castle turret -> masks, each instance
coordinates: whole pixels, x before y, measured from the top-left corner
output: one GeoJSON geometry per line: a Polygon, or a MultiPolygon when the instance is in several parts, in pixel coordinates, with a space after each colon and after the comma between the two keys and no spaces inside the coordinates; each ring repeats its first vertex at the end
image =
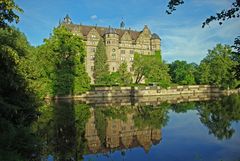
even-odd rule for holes
{"type": "Polygon", "coordinates": [[[123,29],[125,28],[125,24],[123,20],[122,20],[120,24],[120,28],[123,29]]]}
{"type": "Polygon", "coordinates": [[[68,24],[72,24],[72,21],[69,15],[67,14],[63,20],[63,23],[68,24]]]}
{"type": "Polygon", "coordinates": [[[151,49],[154,51],[160,50],[160,45],[161,41],[160,43],[161,40],[159,36],[155,33],[153,33],[151,37],[151,49]]]}
{"type": "Polygon", "coordinates": [[[118,59],[119,61],[118,45],[119,47],[119,36],[114,28],[111,28],[109,25],[109,27],[106,31],[104,35],[105,35],[106,52],[108,57],[108,62],[111,62],[109,68],[111,72],[113,72],[117,70],[119,66],[118,59]]]}

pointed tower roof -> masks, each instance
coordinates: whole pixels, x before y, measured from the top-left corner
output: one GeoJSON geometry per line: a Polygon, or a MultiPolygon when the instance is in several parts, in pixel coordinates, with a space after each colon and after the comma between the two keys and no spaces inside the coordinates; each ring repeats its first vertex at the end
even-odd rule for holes
{"type": "Polygon", "coordinates": [[[125,28],[125,24],[123,20],[123,17],[122,20],[120,24],[120,28],[123,29],[125,28]]]}
{"type": "Polygon", "coordinates": [[[72,21],[69,15],[67,14],[63,20],[63,23],[68,24],[72,24],[72,21]]]}

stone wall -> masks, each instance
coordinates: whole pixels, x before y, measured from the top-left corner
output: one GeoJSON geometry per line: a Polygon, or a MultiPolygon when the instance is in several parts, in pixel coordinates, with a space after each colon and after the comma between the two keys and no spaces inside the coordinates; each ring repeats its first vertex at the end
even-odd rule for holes
{"type": "MultiPolygon", "coordinates": [[[[222,90],[216,87],[217,86],[205,85],[187,85],[185,86],[180,86],[170,87],[166,89],[161,87],[156,86],[138,87],[96,87],[92,90],[85,93],[85,94],[74,96],[58,97],[52,98],[55,99],[72,99],[79,100],[83,98],[102,98],[100,99],[107,98],[112,98],[116,99],[116,97],[120,98],[125,97],[145,97],[154,96],[169,97],[173,97],[187,95],[194,96],[211,94],[209,95],[228,95],[236,93],[240,93],[240,89],[228,90],[222,90]]],[[[51,98],[45,98],[48,99],[53,99],[51,98]]]]}
{"type": "Polygon", "coordinates": [[[93,98],[112,97],[134,97],[155,96],[163,96],[184,95],[195,95],[207,93],[216,94],[224,94],[226,95],[236,93],[240,93],[240,89],[232,90],[221,90],[215,86],[207,85],[188,85],[184,86],[180,86],[172,87],[167,88],[167,89],[156,86],[138,87],[95,87],[95,89],[87,92],[84,94],[80,96],[74,96],[74,98],[93,98]]]}

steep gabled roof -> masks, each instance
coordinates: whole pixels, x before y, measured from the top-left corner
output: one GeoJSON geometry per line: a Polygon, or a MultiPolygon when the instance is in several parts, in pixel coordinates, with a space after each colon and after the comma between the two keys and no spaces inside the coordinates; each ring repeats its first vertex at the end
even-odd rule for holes
{"type": "MultiPolygon", "coordinates": [[[[68,24],[64,24],[68,29],[72,30],[76,30],[76,29],[81,32],[83,36],[87,36],[90,31],[94,28],[96,29],[99,34],[99,35],[103,37],[105,33],[108,33],[109,29],[109,27],[105,27],[91,26],[84,25],[68,24]]],[[[136,41],[141,32],[142,31],[135,31],[128,29],[121,29],[111,28],[111,31],[117,32],[115,33],[119,35],[119,37],[122,37],[125,32],[127,31],[130,35],[132,39],[136,41]]]]}

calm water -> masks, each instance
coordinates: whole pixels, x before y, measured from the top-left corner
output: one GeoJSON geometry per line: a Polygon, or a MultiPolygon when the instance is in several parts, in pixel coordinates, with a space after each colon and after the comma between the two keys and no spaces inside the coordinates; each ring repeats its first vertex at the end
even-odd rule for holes
{"type": "MultiPolygon", "coordinates": [[[[42,160],[53,161],[81,160],[92,161],[100,160],[119,161],[154,161],[158,160],[167,161],[236,161],[240,160],[240,122],[240,96],[234,95],[228,97],[214,98],[210,101],[201,101],[201,97],[199,101],[195,101],[189,97],[185,98],[169,99],[168,104],[164,98],[142,98],[136,99],[120,98],[113,100],[87,100],[82,102],[65,101],[61,101],[50,103],[41,108],[42,115],[33,127],[35,131],[39,136],[42,149],[40,153],[42,160]]],[[[205,96],[202,99],[207,100],[205,96]]]]}

